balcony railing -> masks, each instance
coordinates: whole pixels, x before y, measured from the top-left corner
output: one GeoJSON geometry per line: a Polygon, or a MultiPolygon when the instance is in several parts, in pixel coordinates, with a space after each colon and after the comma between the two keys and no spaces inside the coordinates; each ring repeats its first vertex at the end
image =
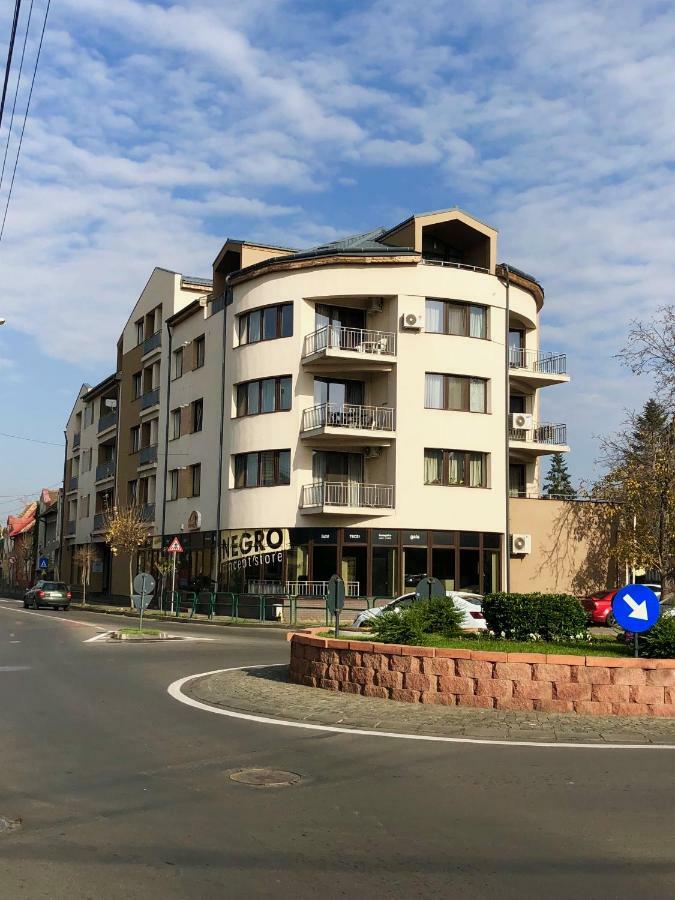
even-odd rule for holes
{"type": "Polygon", "coordinates": [[[153,350],[161,346],[161,331],[157,331],[151,336],[144,340],[142,354],[145,355],[149,353],[153,350]]]}
{"type": "Polygon", "coordinates": [[[562,446],[567,444],[566,424],[539,424],[530,429],[518,429],[510,428],[509,431],[510,440],[539,444],[558,445],[562,446]]]}
{"type": "Polygon", "coordinates": [[[93,531],[100,531],[104,529],[105,525],[105,513],[96,513],[94,516],[93,531]]]}
{"type": "Polygon", "coordinates": [[[320,351],[328,349],[335,349],[351,351],[372,355],[384,355],[393,356],[396,352],[396,335],[392,333],[331,325],[327,325],[307,335],[304,340],[303,357],[310,356],[320,351]]]}
{"type": "Polygon", "coordinates": [[[100,433],[109,429],[117,424],[118,416],[117,411],[115,411],[100,417],[98,421],[97,431],[100,433]]]}
{"type": "Polygon", "coordinates": [[[322,427],[337,427],[370,430],[394,431],[394,409],[387,407],[364,406],[352,404],[323,403],[304,410],[303,415],[302,430],[306,431],[322,427]]]}
{"type": "Polygon", "coordinates": [[[73,439],[73,449],[76,449],[80,447],[81,434],[82,433],[78,432],[74,434],[73,439]]]}
{"type": "Polygon", "coordinates": [[[316,482],[311,484],[303,486],[301,503],[302,507],[331,506],[390,509],[394,509],[394,487],[390,485],[369,484],[353,482],[316,482]]]}
{"type": "Polygon", "coordinates": [[[435,265],[460,269],[468,270],[480,273],[485,273],[489,274],[489,269],[484,267],[462,263],[447,260],[443,260],[423,257],[421,262],[426,265],[435,265]]]}
{"type": "Polygon", "coordinates": [[[566,354],[555,354],[551,352],[547,352],[511,347],[509,351],[509,367],[516,369],[523,369],[537,374],[554,375],[566,375],[566,354]]]}
{"type": "Polygon", "coordinates": [[[156,463],[157,459],[157,445],[152,445],[141,449],[139,455],[139,465],[147,465],[156,463]]]}
{"type": "Polygon", "coordinates": [[[141,409],[143,410],[151,407],[159,403],[159,387],[146,393],[141,396],[141,409]]]}
{"type": "Polygon", "coordinates": [[[71,476],[68,483],[68,490],[73,491],[77,490],[78,486],[78,476],[71,476]]]}
{"type": "Polygon", "coordinates": [[[114,476],[115,472],[115,460],[110,460],[96,466],[95,479],[97,482],[114,476]]]}
{"type": "Polygon", "coordinates": [[[66,527],[66,535],[71,536],[75,535],[76,531],[76,520],[68,520],[66,527]]]}

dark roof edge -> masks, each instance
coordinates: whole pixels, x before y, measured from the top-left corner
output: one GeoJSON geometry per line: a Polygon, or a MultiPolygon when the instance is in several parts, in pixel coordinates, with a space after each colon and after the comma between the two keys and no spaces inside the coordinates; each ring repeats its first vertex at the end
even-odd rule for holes
{"type": "Polygon", "coordinates": [[[505,277],[507,267],[510,277],[510,281],[525,289],[530,291],[533,295],[539,306],[543,305],[545,293],[543,287],[535,277],[507,263],[502,262],[496,265],[496,275],[501,278],[505,277]]]}
{"type": "Polygon", "coordinates": [[[165,322],[170,325],[175,325],[188,318],[196,312],[199,308],[203,308],[201,302],[201,298],[197,298],[167,318],[165,322]]]}
{"type": "Polygon", "coordinates": [[[118,373],[114,372],[105,378],[96,385],[90,388],[81,398],[87,402],[107,388],[113,385],[119,380],[118,373]]]}
{"type": "Polygon", "coordinates": [[[393,247],[384,247],[380,250],[356,250],[342,249],[338,251],[334,249],[315,251],[306,251],[293,254],[289,256],[272,257],[231,273],[227,279],[234,281],[260,273],[266,268],[276,265],[290,264],[296,262],[326,259],[333,257],[337,260],[345,257],[356,258],[360,257],[367,258],[380,257],[384,259],[394,256],[404,256],[419,257],[420,255],[417,251],[407,248],[393,247]]]}

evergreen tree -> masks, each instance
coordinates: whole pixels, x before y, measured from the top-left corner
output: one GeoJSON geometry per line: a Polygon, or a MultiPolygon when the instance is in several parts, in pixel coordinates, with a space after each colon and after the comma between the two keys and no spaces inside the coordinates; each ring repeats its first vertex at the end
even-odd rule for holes
{"type": "Polygon", "coordinates": [[[544,495],[550,498],[570,498],[575,496],[576,492],[572,485],[571,480],[566,461],[563,454],[559,452],[553,454],[549,468],[543,487],[543,491],[544,495]]]}

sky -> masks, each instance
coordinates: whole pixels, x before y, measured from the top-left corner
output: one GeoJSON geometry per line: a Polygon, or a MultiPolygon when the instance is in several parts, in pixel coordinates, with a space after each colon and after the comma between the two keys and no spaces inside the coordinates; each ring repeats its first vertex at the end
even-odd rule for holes
{"type": "MultiPolygon", "coordinates": [[[[0,247],[0,317],[0,432],[52,443],[33,443],[0,436],[0,520],[40,489],[62,479],[62,431],[81,383],[95,384],[113,370],[115,341],[154,265],[205,277],[226,236],[303,247],[400,221],[411,213],[457,205],[499,229],[499,259],[534,274],[545,288],[541,349],[567,353],[571,384],[544,390],[544,420],[568,423],[569,465],[575,481],[594,477],[599,435],[616,429],[650,395],[650,382],[630,375],[615,358],[634,318],[646,319],[673,296],[675,206],[675,9],[666,1],[476,0],[466,2],[391,0],[247,0],[235,5],[216,0],[148,3],[136,0],[53,0],[7,223],[0,247]]],[[[39,29],[30,27],[25,72],[31,73],[39,29]]],[[[11,11],[7,2],[0,11],[0,36],[6,49],[11,11]]],[[[46,0],[33,0],[34,25],[42,21],[46,0]]],[[[20,86],[17,110],[24,110],[27,79],[20,86]]],[[[7,175],[0,190],[0,210],[5,206],[7,175]]]]}

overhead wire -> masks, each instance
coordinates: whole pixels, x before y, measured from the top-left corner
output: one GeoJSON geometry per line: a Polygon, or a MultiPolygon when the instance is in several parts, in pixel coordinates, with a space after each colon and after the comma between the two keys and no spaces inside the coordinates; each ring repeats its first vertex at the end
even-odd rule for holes
{"type": "Polygon", "coordinates": [[[0,437],[2,437],[40,444],[54,446],[63,447],[65,443],[61,442],[59,443],[17,435],[1,432],[0,433],[0,437]]]}
{"type": "Polygon", "coordinates": [[[47,0],[47,4],[44,17],[31,83],[16,156],[11,180],[1,226],[0,227],[0,243],[2,240],[8,211],[13,189],[19,159],[33,92],[38,67],[51,3],[51,0],[47,0]]]}
{"type": "Polygon", "coordinates": [[[16,83],[10,120],[8,128],[2,167],[0,174],[0,191],[2,188],[6,164],[11,137],[18,95],[22,74],[24,59],[34,3],[34,0],[31,0],[28,15],[18,73],[16,83]]]}
{"type": "Polygon", "coordinates": [[[8,50],[8,54],[5,69],[2,96],[0,102],[0,126],[1,128],[8,85],[10,75],[13,51],[21,4],[21,0],[15,0],[15,6],[8,50]]]}

